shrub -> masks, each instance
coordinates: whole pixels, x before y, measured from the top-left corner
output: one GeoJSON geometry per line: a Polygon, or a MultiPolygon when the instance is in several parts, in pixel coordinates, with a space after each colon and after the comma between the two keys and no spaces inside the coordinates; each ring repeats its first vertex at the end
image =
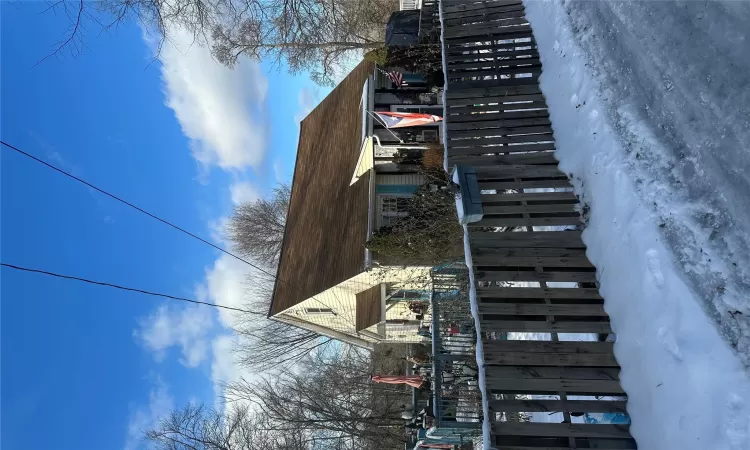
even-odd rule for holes
{"type": "Polygon", "coordinates": [[[423,152],[422,157],[422,165],[428,170],[442,170],[444,166],[444,149],[442,144],[436,143],[429,143],[427,149],[423,152]]]}
{"type": "Polygon", "coordinates": [[[442,170],[442,161],[439,169],[425,170],[425,175],[429,181],[418,188],[409,201],[407,209],[408,215],[389,227],[384,227],[374,233],[371,239],[366,243],[366,247],[372,251],[385,256],[389,263],[405,266],[409,265],[432,266],[461,259],[463,255],[463,231],[457,216],[455,198],[457,187],[450,179],[449,175],[442,170]]]}
{"type": "Polygon", "coordinates": [[[388,50],[386,47],[382,47],[370,51],[365,54],[364,57],[365,60],[372,62],[380,66],[385,66],[388,62],[388,50]]]}

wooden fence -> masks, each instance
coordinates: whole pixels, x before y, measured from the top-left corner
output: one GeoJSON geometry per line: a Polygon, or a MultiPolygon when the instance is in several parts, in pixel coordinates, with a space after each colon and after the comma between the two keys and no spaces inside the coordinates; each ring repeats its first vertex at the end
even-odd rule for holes
{"type": "Polygon", "coordinates": [[[442,0],[444,48],[447,72],[445,115],[448,166],[459,164],[471,167],[476,171],[484,214],[480,221],[470,224],[469,241],[477,283],[479,310],[486,365],[486,379],[495,448],[509,450],[590,448],[607,449],[636,449],[627,424],[576,423],[582,413],[625,413],[625,396],[618,379],[620,369],[614,357],[612,342],[603,341],[612,331],[596,286],[595,269],[586,257],[581,235],[581,213],[567,176],[558,169],[554,153],[555,143],[543,94],[537,80],[542,68],[533,34],[521,1],[491,1],[442,0]],[[559,423],[520,422],[507,419],[517,413],[561,413],[559,423]],[[494,339],[498,333],[549,333],[550,341],[494,339]],[[567,341],[561,333],[591,333],[601,338],[592,342],[567,341]]]}

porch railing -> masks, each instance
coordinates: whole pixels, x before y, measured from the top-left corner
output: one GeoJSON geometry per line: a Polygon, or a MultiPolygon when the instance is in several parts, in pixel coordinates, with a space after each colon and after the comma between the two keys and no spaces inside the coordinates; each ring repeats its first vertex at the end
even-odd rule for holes
{"type": "Polygon", "coordinates": [[[481,417],[482,413],[481,394],[478,384],[475,352],[476,336],[468,294],[469,279],[466,265],[462,262],[434,268],[431,273],[433,288],[431,297],[432,337],[432,377],[433,411],[438,432],[441,437],[455,440],[462,443],[481,435],[481,417]]]}

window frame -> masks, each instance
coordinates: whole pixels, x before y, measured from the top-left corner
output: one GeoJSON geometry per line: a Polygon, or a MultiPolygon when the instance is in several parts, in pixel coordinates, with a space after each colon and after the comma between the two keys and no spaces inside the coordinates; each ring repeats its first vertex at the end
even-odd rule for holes
{"type": "Polygon", "coordinates": [[[399,199],[410,199],[414,194],[397,194],[389,193],[387,194],[378,194],[378,214],[379,228],[386,226],[392,226],[398,219],[409,216],[407,211],[399,211],[398,202],[399,199]],[[395,210],[386,211],[385,208],[387,203],[395,199],[395,210]]]}

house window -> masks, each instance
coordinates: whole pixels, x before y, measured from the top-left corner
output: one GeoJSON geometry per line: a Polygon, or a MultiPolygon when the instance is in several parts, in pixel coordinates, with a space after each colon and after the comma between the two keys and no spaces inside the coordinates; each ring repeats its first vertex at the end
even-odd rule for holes
{"type": "Polygon", "coordinates": [[[409,197],[407,196],[385,196],[380,196],[380,213],[381,221],[380,226],[393,226],[399,219],[408,215],[409,197]]]}
{"type": "Polygon", "coordinates": [[[305,313],[309,315],[324,314],[333,314],[333,310],[330,308],[305,308],[305,313]]]}
{"type": "Polygon", "coordinates": [[[423,291],[411,290],[399,290],[390,295],[389,300],[407,300],[422,299],[427,297],[423,291]]]}
{"type": "Polygon", "coordinates": [[[429,129],[427,130],[421,130],[420,138],[420,142],[439,142],[438,130],[436,129],[429,129]]]}

